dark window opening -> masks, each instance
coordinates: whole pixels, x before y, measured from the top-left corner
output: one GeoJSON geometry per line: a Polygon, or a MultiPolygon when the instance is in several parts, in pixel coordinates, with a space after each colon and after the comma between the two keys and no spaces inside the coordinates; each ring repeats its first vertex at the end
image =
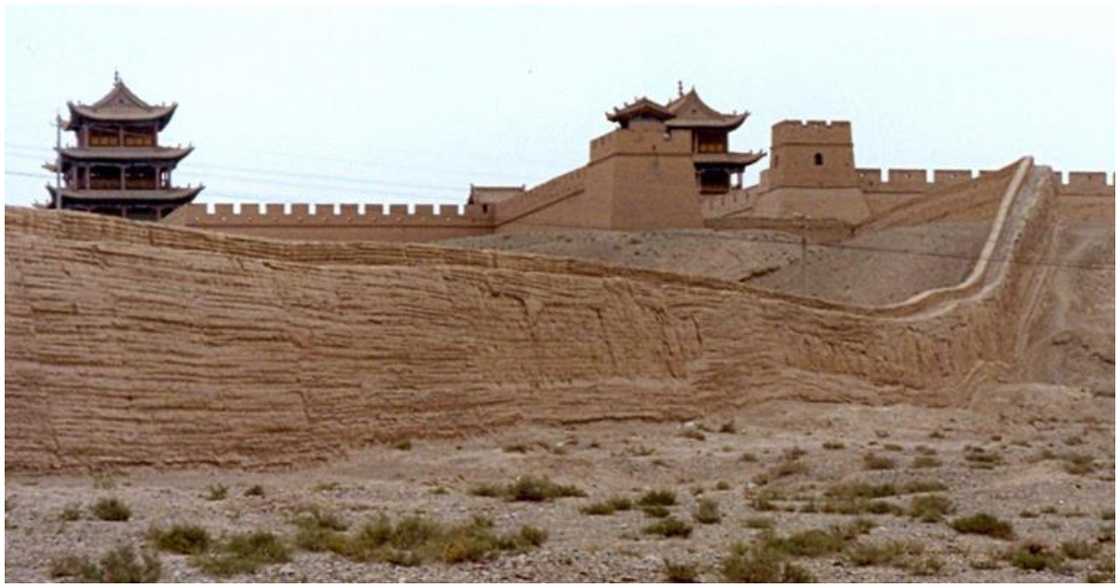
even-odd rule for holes
{"type": "Polygon", "coordinates": [[[819,166],[823,165],[823,155],[820,153],[816,153],[814,156],[814,165],[819,166]]]}

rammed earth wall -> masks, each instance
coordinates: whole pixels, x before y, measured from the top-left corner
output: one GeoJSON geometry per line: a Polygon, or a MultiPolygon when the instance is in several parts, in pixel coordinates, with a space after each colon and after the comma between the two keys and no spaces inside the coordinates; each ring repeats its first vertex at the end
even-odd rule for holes
{"type": "MultiPolygon", "coordinates": [[[[861,308],[759,291],[733,283],[537,256],[379,243],[303,243],[246,238],[97,216],[8,208],[6,219],[6,468],[10,471],[63,471],[120,467],[283,467],[327,458],[370,443],[412,437],[471,435],[522,422],[558,423],[602,419],[680,419],[780,396],[942,405],[966,402],[971,392],[996,377],[1015,373],[1023,296],[1046,269],[1036,265],[979,262],[967,282],[890,307],[861,308]]],[[[1052,176],[1024,160],[1008,180],[987,251],[990,258],[1032,259],[1046,247],[1054,199],[1052,176]]]]}

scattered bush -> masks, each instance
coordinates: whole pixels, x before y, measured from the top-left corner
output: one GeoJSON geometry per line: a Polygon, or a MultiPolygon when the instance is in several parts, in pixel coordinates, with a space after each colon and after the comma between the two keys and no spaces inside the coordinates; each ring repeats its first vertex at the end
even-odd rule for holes
{"type": "Polygon", "coordinates": [[[896,487],[892,484],[872,484],[864,482],[850,482],[848,483],[836,484],[826,490],[825,496],[841,498],[879,498],[893,496],[899,493],[896,487]]]}
{"type": "Polygon", "coordinates": [[[925,523],[932,523],[939,522],[944,519],[945,515],[951,514],[955,511],[955,507],[950,499],[941,495],[926,495],[924,496],[917,496],[911,499],[909,511],[909,515],[925,523]]]}
{"type": "Polygon", "coordinates": [[[244,496],[249,497],[261,497],[265,496],[265,492],[263,486],[259,484],[255,484],[247,489],[244,493],[244,496]]]}
{"type": "Polygon", "coordinates": [[[411,450],[413,447],[412,441],[408,439],[404,439],[398,441],[393,444],[393,448],[398,450],[405,451],[411,450]]]}
{"type": "Polygon", "coordinates": [[[651,506],[645,506],[641,507],[642,512],[646,515],[652,518],[664,518],[670,515],[669,509],[663,506],[657,505],[653,505],[651,506]]]}
{"type": "Polygon", "coordinates": [[[849,561],[859,567],[893,565],[907,555],[920,555],[924,549],[920,543],[906,543],[899,541],[891,541],[882,544],[856,543],[849,546],[846,551],[846,555],[849,561]]]}
{"type": "Polygon", "coordinates": [[[574,485],[562,485],[551,481],[548,477],[538,478],[530,476],[523,476],[504,487],[491,484],[484,484],[476,486],[468,492],[474,496],[495,497],[504,497],[508,500],[513,501],[537,502],[550,501],[558,498],[571,497],[585,497],[586,493],[574,485]]]}
{"type": "Polygon", "coordinates": [[[1001,520],[994,516],[986,513],[981,513],[955,519],[950,523],[950,527],[962,534],[976,534],[989,536],[1000,539],[1008,540],[1014,538],[1014,531],[1011,524],[1001,520]]]}
{"type": "Polygon", "coordinates": [[[1011,549],[1008,554],[1008,559],[1013,566],[1024,570],[1035,571],[1050,570],[1060,572],[1066,569],[1063,556],[1045,544],[1031,541],[1020,544],[1011,549]]]}
{"type": "Polygon", "coordinates": [[[1002,456],[999,454],[987,451],[980,447],[972,446],[966,446],[964,458],[969,463],[970,467],[974,467],[984,469],[991,469],[1004,463],[1002,456]]]}
{"type": "Polygon", "coordinates": [[[720,491],[726,491],[731,489],[731,485],[727,482],[722,480],[715,485],[715,490],[720,491]]]}
{"type": "Polygon", "coordinates": [[[798,532],[786,537],[768,536],[763,539],[765,546],[769,549],[795,557],[817,557],[841,551],[850,540],[867,531],[851,526],[833,527],[827,530],[819,529],[814,529],[798,532]]]}
{"type": "Polygon", "coordinates": [[[632,506],[631,500],[620,496],[616,496],[603,501],[591,504],[580,509],[584,514],[593,515],[611,515],[618,511],[626,511],[631,510],[632,506]]]}
{"type": "Polygon", "coordinates": [[[516,443],[518,444],[513,444],[503,447],[503,451],[507,453],[517,453],[524,454],[530,452],[530,447],[523,443],[516,443]]]}
{"type": "Polygon", "coordinates": [[[253,573],[258,569],[266,565],[290,561],[290,549],[272,532],[258,530],[253,532],[233,534],[220,544],[216,550],[193,557],[191,561],[203,571],[212,575],[224,577],[253,573]]]}
{"type": "Polygon", "coordinates": [[[77,577],[85,579],[88,581],[98,581],[100,577],[97,567],[86,557],[82,557],[70,554],[71,555],[60,556],[52,558],[48,565],[48,577],[52,578],[71,577],[77,577]]]}
{"type": "Polygon", "coordinates": [[[422,517],[407,517],[393,524],[383,515],[375,521],[364,525],[350,535],[328,530],[320,530],[324,539],[315,546],[324,551],[330,551],[354,561],[363,562],[377,561],[405,566],[413,566],[429,561],[442,561],[446,563],[458,563],[468,561],[481,561],[492,558],[501,551],[522,550],[538,547],[547,540],[547,532],[536,527],[524,526],[516,533],[498,535],[493,530],[493,522],[483,517],[475,517],[471,521],[450,526],[422,517]]]}
{"type": "Polygon", "coordinates": [[[735,422],[732,420],[724,423],[719,427],[719,432],[725,434],[733,434],[737,432],[737,428],[735,422]]]}
{"type": "Polygon", "coordinates": [[[1092,456],[1087,454],[1078,454],[1074,453],[1063,456],[1064,461],[1063,468],[1067,473],[1074,475],[1085,475],[1091,473],[1096,469],[1094,461],[1092,456]]]}
{"type": "Polygon", "coordinates": [[[944,491],[949,490],[947,486],[941,482],[929,480],[915,480],[906,483],[901,487],[901,492],[906,494],[944,491]]]}
{"type": "Polygon", "coordinates": [[[894,469],[896,466],[896,462],[891,458],[884,456],[880,456],[873,453],[868,453],[863,456],[864,468],[870,470],[885,470],[894,469]]]}
{"type": "Polygon", "coordinates": [[[808,583],[816,581],[809,572],[801,567],[785,561],[785,555],[762,544],[749,545],[738,542],[731,547],[730,554],[721,560],[721,571],[725,580],[729,582],[772,583],[779,582],[808,583]]]}
{"type": "Polygon", "coordinates": [[[926,445],[918,445],[914,447],[915,451],[921,455],[928,456],[934,455],[938,452],[936,450],[926,445]]]}
{"type": "Polygon", "coordinates": [[[754,463],[759,461],[757,456],[751,452],[745,452],[740,456],[739,461],[747,463],[754,463]]]}
{"type": "Polygon", "coordinates": [[[96,565],[87,558],[70,555],[52,560],[49,566],[48,574],[53,578],[72,576],[77,577],[86,582],[128,583],[153,583],[158,581],[162,573],[162,566],[157,555],[145,551],[141,555],[140,561],[137,561],[136,553],[131,545],[121,545],[106,552],[96,565]]]}
{"type": "Polygon", "coordinates": [[[228,495],[228,487],[220,483],[218,484],[210,485],[207,490],[207,493],[205,499],[209,501],[217,501],[224,500],[228,495]]]}
{"type": "Polygon", "coordinates": [[[1064,541],[1061,545],[1061,553],[1070,559],[1079,560],[1090,559],[1096,556],[1100,551],[1100,545],[1081,540],[1064,541]]]}
{"type": "Polygon", "coordinates": [[[918,469],[936,468],[941,466],[944,464],[940,460],[934,457],[926,455],[921,455],[915,457],[911,463],[911,468],[918,469]]]}
{"type": "Polygon", "coordinates": [[[686,538],[690,536],[693,528],[688,524],[672,516],[669,516],[659,521],[651,524],[643,528],[643,533],[658,535],[668,538],[677,537],[682,538],[686,538]]]}
{"type": "Polygon", "coordinates": [[[636,503],[640,506],[672,506],[676,504],[676,492],[666,489],[649,490],[640,497],[636,503]]]}
{"type": "Polygon", "coordinates": [[[665,578],[670,582],[677,583],[689,583],[696,582],[697,574],[696,564],[680,563],[675,563],[667,558],[663,560],[665,578]]]}
{"type": "Polygon", "coordinates": [[[75,521],[80,520],[82,512],[81,504],[72,503],[64,507],[59,516],[60,520],[65,521],[75,521]]]}
{"type": "Polygon", "coordinates": [[[712,524],[719,523],[722,518],[720,511],[718,502],[712,499],[703,499],[698,502],[697,508],[694,513],[694,517],[696,521],[702,524],[712,524]]]}
{"type": "Polygon", "coordinates": [[[112,521],[117,522],[128,521],[131,516],[131,510],[120,500],[116,498],[101,498],[92,506],[92,514],[98,519],[105,521],[112,521]]]}
{"type": "Polygon", "coordinates": [[[828,450],[841,450],[846,448],[845,444],[841,442],[835,441],[827,441],[822,444],[822,448],[828,450]]]}
{"type": "Polygon", "coordinates": [[[186,555],[200,554],[206,551],[211,545],[211,538],[209,534],[204,528],[194,525],[176,525],[168,529],[152,528],[148,533],[148,538],[159,550],[186,555]]]}
{"type": "Polygon", "coordinates": [[[931,576],[939,574],[944,567],[944,563],[939,559],[933,556],[912,560],[906,568],[914,575],[919,576],[931,576]]]}
{"type": "Polygon", "coordinates": [[[887,451],[897,452],[901,452],[904,448],[900,445],[891,443],[882,444],[882,448],[887,451]]]}

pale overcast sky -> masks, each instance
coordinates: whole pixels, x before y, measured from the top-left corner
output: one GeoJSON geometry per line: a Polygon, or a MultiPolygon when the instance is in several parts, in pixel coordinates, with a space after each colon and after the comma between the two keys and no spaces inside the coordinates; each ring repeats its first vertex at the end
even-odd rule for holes
{"type": "Polygon", "coordinates": [[[178,101],[179,109],[161,138],[165,144],[192,143],[197,148],[176,170],[175,183],[206,183],[200,202],[463,202],[470,184],[535,184],[585,163],[589,139],[612,130],[602,113],[641,94],[662,101],[674,96],[679,79],[719,110],[750,110],[753,116],[732,137],[732,149],[769,149],[770,125],[785,118],[852,120],[858,167],[995,168],[1028,153],[1060,170],[1113,170],[1114,154],[1114,9],[1102,5],[1074,8],[1065,3],[1048,6],[855,7],[791,5],[611,6],[384,6],[193,8],[132,5],[101,7],[9,5],[5,25],[5,202],[24,205],[47,197],[43,185],[54,177],[39,166],[52,157],[55,133],[50,120],[70,101],[94,102],[110,89],[115,68],[140,97],[152,103],[178,101]]]}

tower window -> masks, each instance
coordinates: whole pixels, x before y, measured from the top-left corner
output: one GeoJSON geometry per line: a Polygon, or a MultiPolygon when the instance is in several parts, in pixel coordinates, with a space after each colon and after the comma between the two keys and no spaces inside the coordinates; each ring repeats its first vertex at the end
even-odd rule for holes
{"type": "Polygon", "coordinates": [[[820,153],[816,153],[814,156],[814,165],[819,166],[823,165],[823,155],[820,153]]]}

